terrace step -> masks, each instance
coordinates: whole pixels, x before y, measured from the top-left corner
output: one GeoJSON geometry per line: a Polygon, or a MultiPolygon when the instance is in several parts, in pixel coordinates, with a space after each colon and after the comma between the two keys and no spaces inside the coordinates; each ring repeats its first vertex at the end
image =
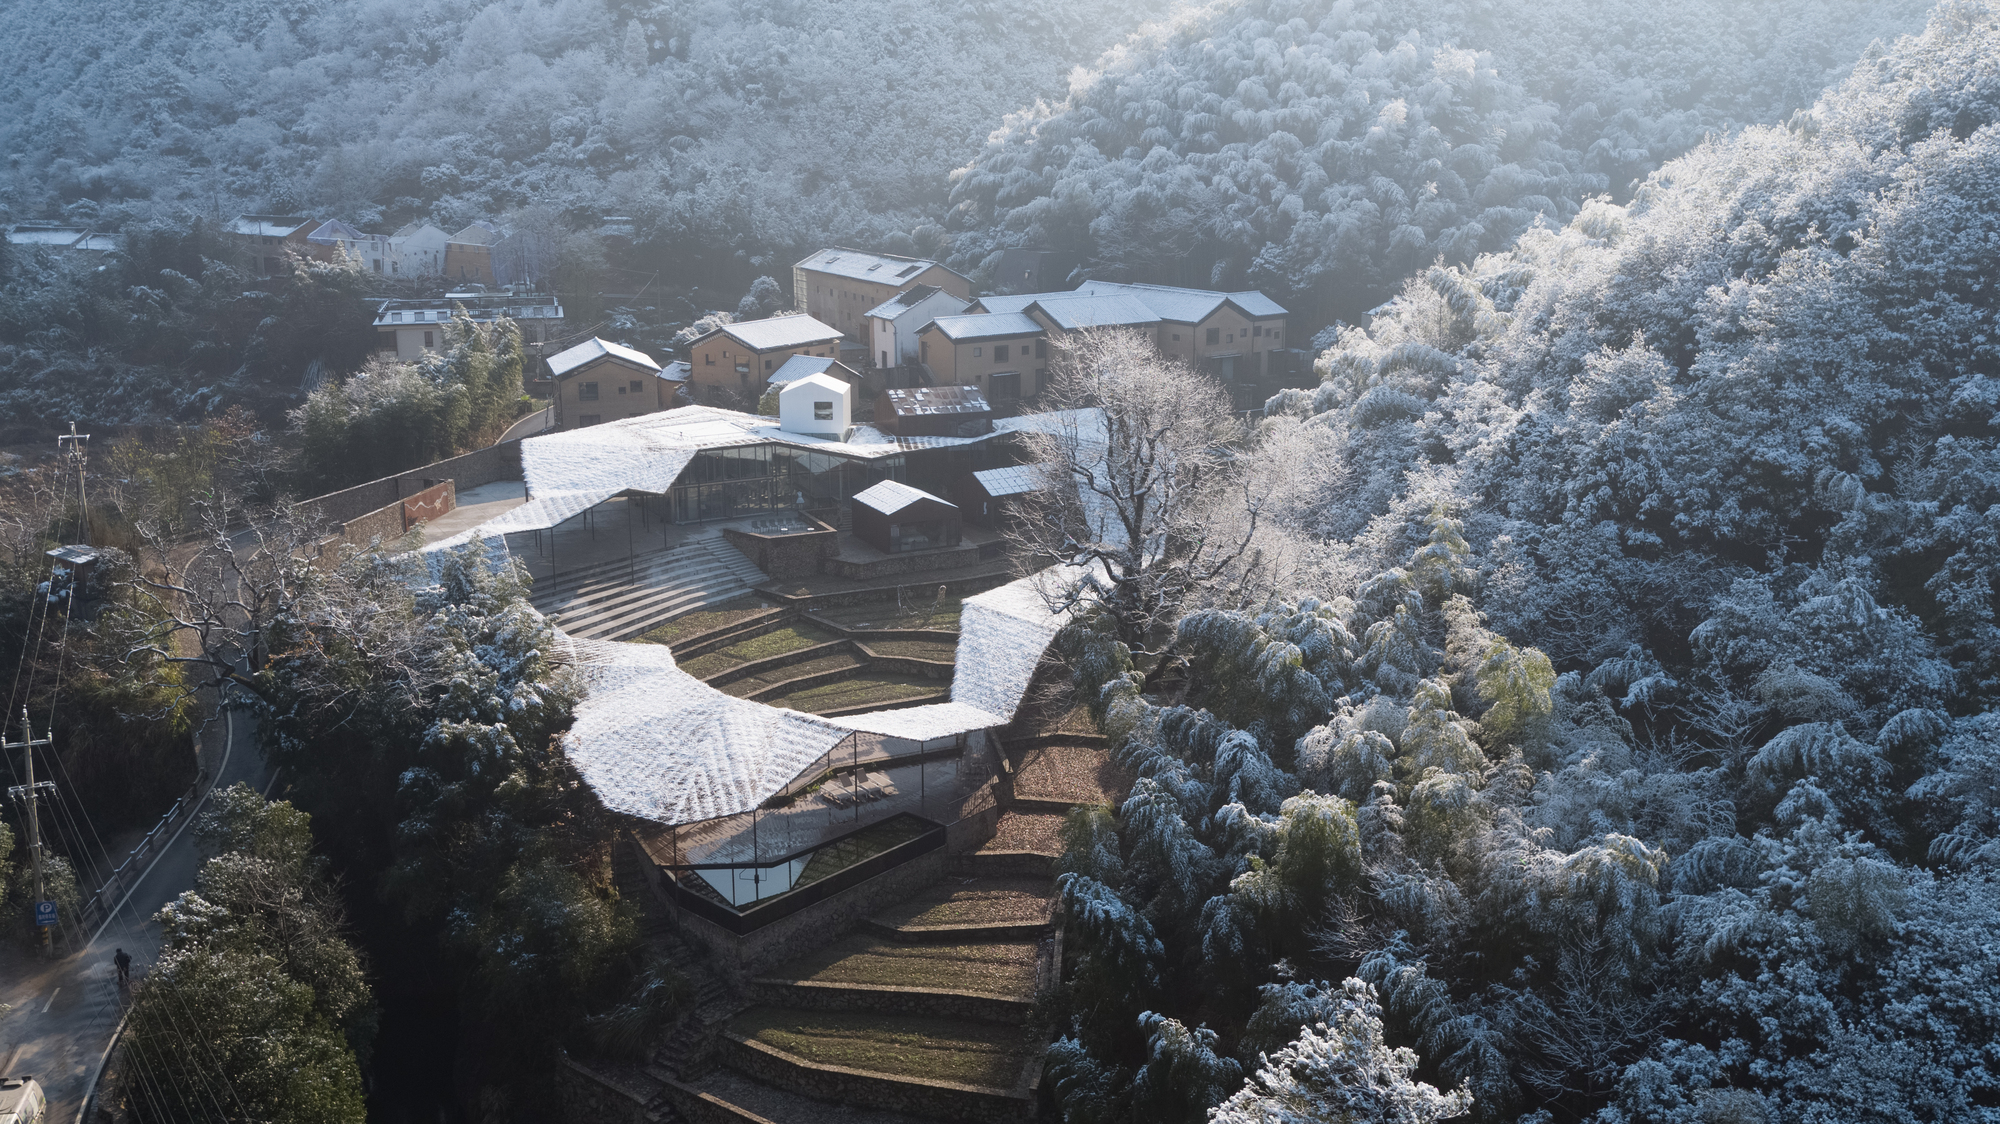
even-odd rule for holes
{"type": "Polygon", "coordinates": [[[933,1119],[815,1099],[754,1081],[730,1069],[722,1068],[696,1079],[680,1081],[665,1073],[649,1070],[649,1075],[661,1083],[667,1099],[691,1124],[890,1124],[933,1124],[933,1119]]]}
{"type": "Polygon", "coordinates": [[[839,1011],[807,1011],[761,1007],[748,1010],[733,1021],[721,1040],[722,1057],[730,1067],[761,1083],[804,1096],[817,1096],[871,1108],[914,1111],[947,1119],[1006,1124],[1032,1119],[1042,1057],[1021,1028],[915,1016],[839,1011]]]}
{"type": "Polygon", "coordinates": [[[1038,877],[959,877],[946,880],[902,903],[879,912],[866,923],[869,931],[885,938],[908,943],[964,943],[977,940],[1017,940],[1037,938],[1049,928],[1052,909],[1050,880],[1038,877]]]}
{"type": "Polygon", "coordinates": [[[944,1015],[963,1020],[1021,1025],[1026,1019],[1036,982],[1040,933],[1037,929],[1022,939],[945,944],[915,944],[864,932],[851,934],[823,949],[789,963],[752,983],[755,999],[775,1007],[862,1011],[914,1015],[944,1015]]]}
{"type": "Polygon", "coordinates": [[[565,583],[534,599],[537,608],[554,616],[565,632],[576,637],[621,639],[640,634],[678,615],[748,594],[752,586],[768,579],[720,537],[696,541],[646,558],[643,565],[635,562],[628,576],[621,565],[575,584],[565,583]]]}

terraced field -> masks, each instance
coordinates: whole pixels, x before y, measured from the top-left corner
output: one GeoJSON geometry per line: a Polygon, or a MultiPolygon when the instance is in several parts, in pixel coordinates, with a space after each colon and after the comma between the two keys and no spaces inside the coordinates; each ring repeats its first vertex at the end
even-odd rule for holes
{"type": "Polygon", "coordinates": [[[997,941],[953,945],[907,944],[856,933],[786,966],[770,978],[827,983],[965,991],[991,995],[1016,996],[1032,994],[1036,977],[1037,942],[1033,940],[997,941]]]}
{"type": "Polygon", "coordinates": [[[852,678],[808,688],[764,699],[768,703],[817,714],[868,706],[880,706],[949,692],[949,681],[885,673],[862,673],[852,678]]]}
{"type": "Polygon", "coordinates": [[[1013,1088],[1036,1049],[1021,1027],[920,1016],[875,1014],[871,1012],[802,1010],[794,1008],[752,1007],[731,1022],[733,1032],[810,1062],[896,1076],[948,1081],[1003,1090],[1013,1088]]]}
{"type": "Polygon", "coordinates": [[[900,928],[928,928],[937,926],[1047,924],[1051,913],[1050,888],[1048,879],[1026,877],[1006,878],[952,878],[918,896],[878,913],[876,921],[900,928]]]}

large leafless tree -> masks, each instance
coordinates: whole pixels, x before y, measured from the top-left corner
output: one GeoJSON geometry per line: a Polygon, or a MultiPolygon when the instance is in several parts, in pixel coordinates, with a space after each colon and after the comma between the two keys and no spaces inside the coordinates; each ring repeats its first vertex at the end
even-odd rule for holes
{"type": "Polygon", "coordinates": [[[1024,428],[1040,486],[1011,532],[1024,558],[1062,559],[1075,565],[1051,593],[1059,607],[1096,597],[1113,616],[1119,638],[1139,654],[1159,651],[1174,615],[1194,603],[1240,603],[1258,598],[1271,571],[1265,511],[1270,493],[1268,474],[1253,470],[1246,457],[1251,435],[1218,379],[1159,353],[1149,335],[1128,329],[1085,331],[1060,341],[1040,407],[1024,428]]]}

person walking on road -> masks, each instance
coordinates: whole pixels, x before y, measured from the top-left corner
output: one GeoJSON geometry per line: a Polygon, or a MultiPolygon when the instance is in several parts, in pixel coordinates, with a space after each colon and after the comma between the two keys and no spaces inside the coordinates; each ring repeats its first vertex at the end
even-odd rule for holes
{"type": "Polygon", "coordinates": [[[118,981],[121,986],[129,986],[130,980],[130,969],[133,958],[121,948],[117,948],[113,958],[117,969],[118,981]]]}

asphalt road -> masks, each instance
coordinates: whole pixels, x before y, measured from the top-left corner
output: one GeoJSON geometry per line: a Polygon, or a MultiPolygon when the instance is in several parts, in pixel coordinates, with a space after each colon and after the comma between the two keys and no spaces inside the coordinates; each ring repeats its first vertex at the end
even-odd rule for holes
{"type": "MultiPolygon", "coordinates": [[[[94,934],[81,952],[51,961],[11,953],[0,964],[0,1002],[6,1005],[0,1025],[0,1075],[34,1075],[45,1087],[50,1103],[49,1124],[70,1124],[78,1118],[85,1099],[102,1066],[124,1009],[113,962],[114,950],[121,947],[133,956],[133,980],[139,981],[159,950],[158,932],[151,920],[159,908],[192,886],[202,857],[194,845],[189,818],[129,893],[124,905],[94,934]]],[[[245,782],[267,792],[273,779],[256,746],[254,719],[232,711],[224,723],[212,723],[204,736],[203,754],[214,765],[215,787],[245,782]]]]}

